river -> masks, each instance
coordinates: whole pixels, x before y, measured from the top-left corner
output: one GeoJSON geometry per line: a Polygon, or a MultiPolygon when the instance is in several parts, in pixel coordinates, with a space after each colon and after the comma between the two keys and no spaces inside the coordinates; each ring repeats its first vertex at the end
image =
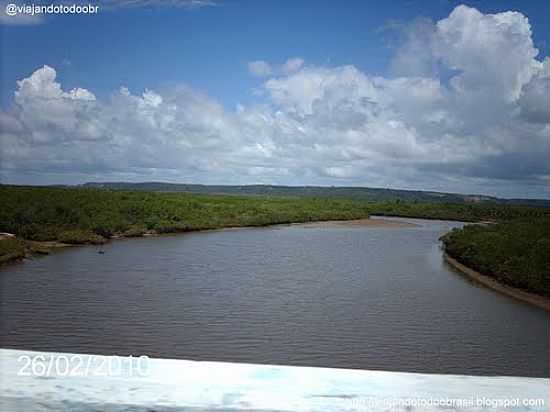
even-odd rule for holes
{"type": "Polygon", "coordinates": [[[208,360],[457,374],[550,377],[550,313],[479,286],[452,270],[443,260],[438,237],[461,223],[408,219],[415,227],[288,226],[203,232],[113,241],[103,247],[104,255],[94,246],[70,248],[4,268],[0,271],[2,321],[0,327],[0,346],[5,348],[208,360]]]}

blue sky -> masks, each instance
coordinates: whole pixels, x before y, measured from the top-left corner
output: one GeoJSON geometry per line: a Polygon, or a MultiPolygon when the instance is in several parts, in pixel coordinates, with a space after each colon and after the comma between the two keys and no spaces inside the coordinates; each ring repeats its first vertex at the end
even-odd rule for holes
{"type": "Polygon", "coordinates": [[[392,52],[400,36],[396,26],[422,16],[438,20],[448,15],[456,5],[463,3],[472,5],[484,12],[496,12],[504,10],[518,10],[527,15],[533,28],[535,44],[543,57],[547,55],[550,45],[550,3],[542,1],[359,1],[336,2],[332,1],[231,1],[225,0],[212,7],[184,8],[161,7],[121,8],[113,10],[103,7],[96,16],[48,16],[44,24],[28,26],[2,26],[2,101],[4,105],[11,101],[18,80],[45,64],[56,68],[59,80],[68,88],[85,87],[101,97],[124,84],[133,92],[149,88],[169,88],[184,82],[217,98],[230,107],[240,102],[247,103],[253,99],[251,91],[259,82],[247,73],[247,62],[255,60],[283,63],[290,56],[299,56],[311,64],[337,66],[351,64],[368,73],[383,75],[388,73],[392,52]]]}
{"type": "Polygon", "coordinates": [[[106,0],[96,16],[52,15],[23,25],[5,15],[1,18],[1,99],[4,122],[20,132],[3,133],[3,180],[18,183],[77,183],[88,180],[161,180],[212,183],[263,183],[360,185],[499,194],[506,196],[550,196],[550,170],[539,157],[550,153],[546,117],[546,100],[536,91],[547,86],[545,58],[550,53],[550,2],[520,1],[292,1],[222,1],[190,7],[187,0],[169,2],[142,0],[132,7],[118,0],[106,0]],[[53,96],[34,93],[31,97],[14,99],[18,80],[57,84],[64,93],[81,88],[94,96],[94,104],[70,106],[68,94],[56,94],[59,107],[50,121],[40,120],[36,110],[53,96]],[[475,114],[477,102],[486,100],[491,126],[482,130],[463,105],[472,100],[480,75],[472,72],[483,65],[493,66],[497,73],[482,81],[494,88],[476,97],[470,109],[475,114]],[[414,94],[416,86],[419,95],[429,88],[447,112],[465,111],[444,125],[441,113],[423,99],[404,107],[396,96],[414,94]],[[440,45],[453,49],[451,31],[481,39],[469,54],[457,46],[455,54],[446,53],[440,45]],[[110,110],[134,126],[132,137],[113,131],[104,116],[110,110]],[[495,141],[499,129],[533,140],[533,149],[518,153],[516,140],[495,141]],[[198,116],[167,125],[169,102],[182,111],[177,120],[196,110],[212,116],[195,124],[198,116]],[[162,97],[154,112],[142,110],[146,89],[162,97]],[[228,158],[203,144],[206,137],[226,154],[230,145],[247,149],[228,158]],[[520,131],[511,131],[506,119],[521,111],[525,122],[520,131]],[[365,92],[351,101],[342,95],[334,102],[328,101],[347,87],[365,92]],[[98,155],[97,141],[119,154],[110,160],[98,155]],[[268,66],[270,72],[260,77],[249,64],[260,61],[268,66]],[[132,115],[122,111],[120,99],[128,97],[136,108],[132,115]],[[283,66],[292,57],[301,61],[296,70],[286,71],[283,66]],[[495,38],[493,30],[501,30],[497,19],[502,15],[509,27],[495,38]],[[183,150],[181,156],[155,164],[154,158],[170,158],[175,150],[183,150]],[[500,54],[511,72],[499,73],[500,54]],[[475,153],[461,153],[461,145],[477,146],[475,153]],[[43,144],[50,156],[30,153],[43,144]],[[505,11],[517,11],[521,19],[507,19],[505,11]],[[364,112],[367,100],[377,105],[376,111],[364,112]],[[506,51],[506,41],[517,41],[517,49],[506,51]],[[300,159],[290,159],[287,150],[293,146],[300,159]],[[428,123],[415,124],[418,115],[431,119],[428,123]],[[448,97],[454,93],[465,99],[457,110],[457,98],[448,97]],[[513,108],[506,94],[513,91],[515,102],[513,108]],[[60,113],[70,113],[75,118],[61,120],[60,113]],[[347,113],[333,111],[349,103],[347,113]],[[41,70],[45,65],[53,70],[53,76],[41,70]],[[166,147],[167,153],[154,152],[155,147],[166,147]],[[153,118],[159,132],[148,128],[153,118]],[[86,146],[88,156],[77,155],[86,146]],[[449,21],[447,26],[438,27],[439,21],[449,21]],[[485,30],[478,38],[475,30],[485,30]],[[438,150],[449,153],[437,157],[438,150]],[[66,124],[77,125],[67,131],[66,124]]]}

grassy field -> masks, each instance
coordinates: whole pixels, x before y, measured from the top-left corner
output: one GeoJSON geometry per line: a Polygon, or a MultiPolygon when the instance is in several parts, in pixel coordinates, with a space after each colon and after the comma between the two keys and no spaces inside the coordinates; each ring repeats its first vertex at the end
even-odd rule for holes
{"type": "Polygon", "coordinates": [[[437,219],[458,220],[470,222],[493,221],[501,224],[486,226],[467,226],[463,231],[454,231],[445,238],[446,247],[450,254],[469,266],[512,285],[546,294],[550,292],[548,273],[550,266],[550,208],[515,206],[487,203],[447,203],[407,202],[399,200],[378,202],[357,199],[296,197],[248,196],[104,190],[100,189],[0,186],[0,197],[2,204],[0,211],[0,231],[17,234],[18,240],[0,241],[0,263],[22,257],[36,249],[36,244],[28,241],[53,241],[71,244],[101,243],[114,236],[140,236],[146,233],[170,233],[227,227],[254,226],[328,220],[347,220],[367,217],[372,214],[437,219]]]}
{"type": "Polygon", "coordinates": [[[550,298],[550,218],[539,218],[537,219],[522,219],[491,225],[467,225],[461,230],[456,229],[442,238],[447,253],[465,265],[484,274],[492,277],[505,284],[542,295],[550,298]]]}

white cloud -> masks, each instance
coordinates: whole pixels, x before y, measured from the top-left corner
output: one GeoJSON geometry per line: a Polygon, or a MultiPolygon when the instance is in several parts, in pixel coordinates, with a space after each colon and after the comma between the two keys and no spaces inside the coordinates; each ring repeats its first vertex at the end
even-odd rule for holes
{"type": "Polygon", "coordinates": [[[292,58],[287,60],[282,67],[282,72],[285,74],[289,74],[293,73],[297,71],[303,66],[304,62],[305,61],[301,58],[297,57],[296,58],[292,58]]]}
{"type": "Polygon", "coordinates": [[[211,98],[185,86],[166,92],[147,90],[138,96],[123,87],[107,101],[100,101],[89,91],[81,88],[65,91],[57,81],[55,69],[45,66],[18,83],[13,109],[0,115],[1,142],[4,153],[3,178],[8,181],[31,182],[48,175],[53,182],[64,179],[76,181],[100,179],[143,180],[165,180],[213,183],[344,184],[492,193],[513,196],[550,196],[548,181],[550,173],[550,60],[538,61],[527,19],[519,13],[483,14],[474,9],[460,7],[437,23],[423,22],[417,38],[418,26],[409,31],[404,45],[396,53],[395,69],[406,62],[416,69],[392,78],[370,76],[353,66],[331,67],[303,66],[301,59],[275,70],[267,63],[259,61],[251,69],[257,75],[280,74],[285,66],[292,69],[262,83],[265,102],[228,111],[211,98]],[[413,53],[424,43],[430,52],[413,53]]]}
{"type": "Polygon", "coordinates": [[[518,98],[522,88],[540,68],[540,62],[535,59],[539,51],[534,46],[531,35],[531,28],[526,17],[518,12],[509,12],[484,15],[475,9],[464,6],[458,6],[449,17],[438,22],[434,49],[436,55],[451,69],[460,71],[462,73],[452,79],[452,85],[457,92],[502,93],[502,96],[494,96],[512,102],[518,98]]]}
{"type": "Polygon", "coordinates": [[[434,77],[437,73],[437,60],[434,56],[433,45],[435,35],[436,27],[433,21],[427,18],[417,18],[409,24],[404,26],[396,23],[391,23],[386,30],[396,30],[401,31],[405,39],[394,55],[391,64],[391,69],[392,73],[398,76],[411,77],[417,76],[428,77],[434,77]]]}
{"type": "Polygon", "coordinates": [[[272,74],[272,69],[270,64],[264,61],[260,60],[256,61],[250,62],[248,64],[248,69],[250,73],[254,76],[259,77],[266,77],[272,74]]]}
{"type": "Polygon", "coordinates": [[[520,98],[520,103],[521,113],[527,120],[538,123],[549,123],[550,115],[550,59],[546,58],[543,62],[542,67],[534,77],[522,90],[520,98]]]}
{"type": "Polygon", "coordinates": [[[296,72],[302,68],[304,61],[304,59],[297,57],[287,59],[285,63],[281,65],[273,65],[268,62],[261,60],[253,61],[248,63],[249,73],[256,77],[266,77],[274,75],[289,75],[296,72]]]}

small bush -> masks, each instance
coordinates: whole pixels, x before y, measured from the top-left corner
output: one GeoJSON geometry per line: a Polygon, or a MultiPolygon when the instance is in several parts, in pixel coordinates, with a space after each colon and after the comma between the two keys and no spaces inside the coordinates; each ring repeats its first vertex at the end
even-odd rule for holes
{"type": "Polygon", "coordinates": [[[100,244],[105,242],[104,238],[90,231],[87,231],[75,229],[76,230],[67,230],[59,233],[58,237],[58,241],[69,244],[84,244],[88,243],[95,244],[100,244]]]}
{"type": "Polygon", "coordinates": [[[26,251],[25,242],[21,240],[14,238],[7,238],[5,239],[0,239],[0,264],[19,259],[25,257],[26,251]]]}

